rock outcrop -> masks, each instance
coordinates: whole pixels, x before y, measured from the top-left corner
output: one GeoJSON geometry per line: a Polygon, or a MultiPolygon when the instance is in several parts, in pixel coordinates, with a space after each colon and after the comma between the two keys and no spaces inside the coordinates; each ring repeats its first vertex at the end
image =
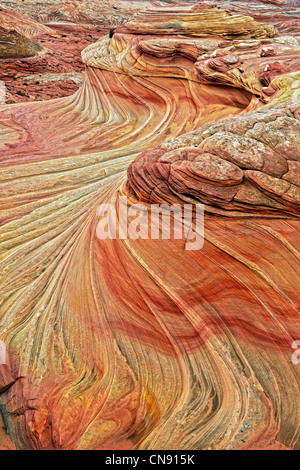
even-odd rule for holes
{"type": "Polygon", "coordinates": [[[0,4],[0,76],[5,86],[5,101],[10,104],[14,103],[48,99],[71,95],[78,89],[83,80],[84,65],[81,59],[81,52],[87,45],[108,33],[108,28],[104,28],[90,24],[84,25],[79,24],[63,25],[56,24],[54,29],[47,27],[25,14],[19,13],[16,7],[13,11],[0,4]]]}
{"type": "Polygon", "coordinates": [[[189,195],[206,205],[206,211],[232,217],[251,217],[262,214],[266,217],[285,217],[289,215],[299,216],[300,202],[300,170],[299,149],[300,141],[299,102],[295,105],[277,107],[238,118],[222,121],[218,124],[208,125],[188,135],[188,143],[184,138],[162,145],[158,148],[140,154],[131,165],[128,171],[129,187],[133,189],[136,196],[141,201],[157,203],[165,198],[170,202],[187,202],[189,195]],[[289,140],[285,140],[288,134],[289,140]]]}
{"type": "Polygon", "coordinates": [[[248,16],[234,14],[226,10],[207,8],[201,4],[190,7],[182,5],[168,8],[164,7],[138,12],[124,27],[121,31],[140,34],[172,35],[176,34],[197,36],[202,37],[208,37],[243,38],[243,39],[273,37],[277,34],[275,29],[270,25],[258,23],[248,16]]]}
{"type": "MultiPolygon", "coordinates": [[[[299,449],[299,365],[292,359],[295,341],[299,340],[300,224],[300,78],[298,33],[286,36],[273,27],[244,17],[242,13],[222,11],[206,4],[205,9],[193,6],[161,6],[140,14],[81,52],[86,68],[84,84],[74,95],[49,101],[0,106],[0,339],[6,346],[6,364],[0,364],[0,402],[6,435],[0,434],[2,448],[42,449],[299,449]],[[121,238],[99,240],[97,229],[100,219],[98,205],[109,204],[119,214],[122,198],[127,197],[126,209],[153,204],[204,206],[205,224],[204,244],[201,250],[185,251],[185,241],[171,233],[169,239],[121,238]]],[[[258,14],[269,6],[256,3],[258,14]]],[[[234,8],[242,8],[240,2],[234,2],[234,8]]]]}
{"type": "Polygon", "coordinates": [[[8,31],[15,31],[21,35],[28,38],[32,38],[37,37],[43,34],[51,33],[51,29],[40,23],[36,21],[31,17],[25,14],[21,14],[17,11],[6,8],[1,2],[0,11],[0,23],[2,28],[8,31]]]}
{"type": "Polygon", "coordinates": [[[0,58],[31,57],[42,51],[43,49],[41,45],[32,39],[34,37],[43,34],[51,32],[51,30],[45,26],[38,23],[26,15],[21,15],[18,13],[5,8],[4,6],[0,6],[0,58]]]}
{"type": "Polygon", "coordinates": [[[35,55],[42,50],[42,47],[36,42],[25,37],[14,31],[8,31],[0,26],[0,59],[4,58],[21,57],[31,57],[35,55]]]}
{"type": "Polygon", "coordinates": [[[139,10],[151,7],[151,1],[143,0],[134,1],[118,0],[42,0],[37,1],[33,0],[24,0],[21,2],[18,0],[0,0],[4,5],[12,9],[16,9],[24,14],[33,15],[36,20],[42,23],[49,24],[89,24],[100,25],[105,28],[109,27],[113,28],[121,25],[128,21],[135,12],[139,10]]]}

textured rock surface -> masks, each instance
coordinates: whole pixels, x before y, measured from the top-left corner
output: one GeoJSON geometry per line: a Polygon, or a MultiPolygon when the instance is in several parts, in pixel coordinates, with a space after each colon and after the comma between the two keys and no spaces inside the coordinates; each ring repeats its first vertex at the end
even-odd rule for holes
{"type": "MultiPolygon", "coordinates": [[[[7,363],[0,365],[0,402],[6,433],[0,432],[0,447],[27,449],[299,449],[299,366],[291,361],[293,341],[299,339],[300,213],[300,154],[299,45],[297,29],[287,37],[273,28],[244,19],[237,11],[218,23],[214,33],[190,27],[190,14],[197,16],[196,25],[211,10],[173,5],[171,14],[177,21],[172,34],[165,34],[166,20],[161,7],[144,13],[81,52],[86,68],[84,84],[73,96],[55,100],[2,106],[0,117],[0,290],[1,306],[0,339],[7,347],[7,363]],[[128,197],[129,204],[191,202],[205,205],[205,242],[201,251],[186,251],[184,240],[108,240],[97,239],[97,206],[107,202],[118,208],[120,194],[128,197]],[[162,35],[146,34],[144,17],[149,25],[161,25],[162,35]],[[188,11],[188,28],[180,29],[184,12],[188,11]],[[143,31],[136,18],[142,18],[143,31]]],[[[254,3],[258,15],[270,8],[267,4],[254,3]]],[[[286,7],[277,4],[283,22],[287,19],[286,7]]],[[[211,8],[212,19],[225,17],[211,8]]],[[[234,9],[247,8],[242,2],[234,2],[234,9]]]]}
{"type": "Polygon", "coordinates": [[[107,35],[108,31],[99,27],[91,25],[84,26],[80,25],[71,26],[61,25],[56,25],[55,30],[51,30],[51,34],[43,34],[38,40],[45,50],[44,53],[31,58],[0,60],[0,74],[6,85],[6,103],[24,102],[36,100],[42,100],[61,97],[70,95],[77,91],[83,80],[84,65],[81,59],[81,53],[82,49],[92,42],[98,40],[102,35],[107,35]]]}
{"type": "Polygon", "coordinates": [[[0,61],[0,76],[6,85],[6,103],[14,103],[48,99],[68,96],[72,94],[78,89],[83,77],[77,74],[85,69],[81,59],[81,51],[89,44],[108,34],[109,30],[121,24],[131,17],[134,12],[150,4],[146,2],[129,3],[125,2],[101,1],[58,1],[54,0],[34,2],[30,0],[21,1],[8,1],[0,2],[0,27],[5,28],[1,31],[0,56],[8,58],[0,61]],[[41,23],[50,23],[48,27],[41,23]]]}
{"type": "Polygon", "coordinates": [[[233,15],[230,11],[208,8],[200,4],[192,7],[180,6],[167,8],[165,7],[139,12],[124,26],[124,31],[127,32],[143,34],[181,34],[204,37],[207,36],[219,36],[229,38],[237,37],[246,39],[251,38],[262,38],[276,35],[276,30],[272,26],[255,22],[252,17],[240,15],[233,15]]]}
{"type": "Polygon", "coordinates": [[[206,126],[193,134],[193,146],[186,146],[184,140],[178,139],[174,149],[172,144],[162,144],[161,148],[154,149],[139,155],[129,169],[129,184],[139,199],[148,202],[158,202],[168,196],[168,201],[177,200],[186,201],[189,194],[205,204],[206,210],[232,216],[251,216],[260,214],[284,217],[288,214],[298,216],[300,205],[300,170],[299,149],[300,141],[299,104],[290,106],[283,106],[242,117],[238,119],[229,119],[213,126],[206,126]],[[288,142],[285,136],[289,136],[288,142]]]}
{"type": "Polygon", "coordinates": [[[43,23],[57,24],[61,23],[90,24],[94,24],[113,27],[120,25],[129,20],[134,12],[143,8],[149,8],[151,5],[151,1],[147,1],[139,0],[135,1],[117,0],[43,0],[36,1],[34,0],[22,0],[22,3],[18,0],[0,0],[7,7],[16,9],[23,13],[33,15],[39,21],[43,23]]]}
{"type": "Polygon", "coordinates": [[[42,51],[43,47],[31,38],[33,37],[50,32],[50,29],[38,23],[26,15],[21,15],[0,5],[0,58],[19,57],[30,57],[35,55],[42,51]]]}
{"type": "Polygon", "coordinates": [[[42,47],[36,42],[25,37],[14,31],[8,31],[0,26],[0,59],[4,58],[19,57],[31,57],[35,55],[42,50],[42,47]]]}
{"type": "Polygon", "coordinates": [[[6,7],[1,3],[0,8],[0,23],[2,28],[8,31],[15,31],[24,36],[28,38],[36,37],[42,34],[52,32],[49,28],[36,21],[31,17],[25,14],[21,14],[14,10],[10,9],[6,7]]]}

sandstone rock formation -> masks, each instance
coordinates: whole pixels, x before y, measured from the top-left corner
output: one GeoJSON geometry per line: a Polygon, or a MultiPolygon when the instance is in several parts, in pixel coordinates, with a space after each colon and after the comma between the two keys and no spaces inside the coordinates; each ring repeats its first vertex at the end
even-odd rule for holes
{"type": "Polygon", "coordinates": [[[109,30],[102,30],[102,28],[91,25],[86,26],[76,25],[74,27],[60,26],[50,32],[39,37],[38,42],[42,45],[44,49],[43,53],[28,58],[10,59],[0,60],[0,75],[6,86],[6,102],[11,103],[50,99],[71,95],[78,89],[83,80],[84,65],[81,59],[81,52],[83,48],[100,37],[107,34],[109,30]]]}
{"type": "Polygon", "coordinates": [[[10,104],[20,102],[49,99],[71,95],[78,89],[83,80],[81,73],[84,69],[84,65],[81,60],[81,51],[89,44],[108,34],[109,30],[123,23],[132,16],[134,12],[150,4],[146,2],[123,2],[117,7],[112,0],[104,1],[59,1],[55,0],[34,2],[30,0],[18,1],[2,1],[0,5],[0,28],[2,27],[0,50],[1,57],[7,60],[0,59],[0,76],[6,86],[6,102],[10,104]],[[41,23],[49,23],[49,28],[41,23]]]}
{"type": "Polygon", "coordinates": [[[21,15],[0,5],[0,58],[21,57],[29,57],[34,56],[44,48],[31,38],[51,31],[50,29],[38,23],[26,15],[21,15]]]}
{"type": "Polygon", "coordinates": [[[28,38],[36,37],[43,34],[51,32],[49,28],[36,21],[31,17],[25,14],[21,14],[16,11],[6,8],[1,2],[0,11],[0,23],[2,28],[8,31],[15,31],[20,34],[28,38]]]}
{"type": "MultiPolygon", "coordinates": [[[[0,403],[6,433],[0,432],[0,445],[4,448],[43,449],[299,449],[299,365],[292,361],[293,343],[299,339],[300,275],[299,217],[300,195],[300,78],[298,33],[285,35],[273,26],[243,17],[242,12],[226,12],[208,5],[203,8],[188,5],[158,6],[135,16],[125,25],[84,49],[81,56],[86,66],[84,85],[72,96],[48,101],[2,106],[0,117],[0,339],[6,346],[7,362],[0,365],[0,403]],[[184,239],[99,239],[96,234],[99,217],[96,210],[103,203],[119,209],[121,195],[127,197],[129,208],[137,204],[203,204],[205,209],[205,238],[202,250],[186,251],[184,239]]],[[[256,2],[258,13],[270,6],[256,2]]],[[[245,8],[245,4],[236,2],[234,8],[245,8]]],[[[282,6],[282,21],[288,18],[282,6]]]]}
{"type": "Polygon", "coordinates": [[[24,0],[21,2],[18,0],[0,0],[8,8],[16,9],[22,13],[33,15],[37,21],[47,24],[62,24],[66,23],[71,24],[97,24],[106,27],[116,27],[121,25],[130,19],[133,13],[141,9],[149,8],[151,5],[151,1],[143,0],[132,1],[120,0],[42,0],[37,1],[33,0],[24,0]]]}
{"type": "Polygon", "coordinates": [[[36,42],[26,38],[14,31],[9,33],[5,28],[0,27],[0,58],[23,57],[31,57],[35,55],[42,50],[42,47],[36,42]]]}
{"type": "Polygon", "coordinates": [[[168,8],[164,7],[138,12],[124,27],[125,32],[144,34],[176,34],[197,36],[201,37],[214,36],[230,38],[263,38],[276,35],[276,30],[270,25],[256,23],[253,18],[241,15],[232,15],[229,11],[209,8],[205,8],[206,5],[196,5],[192,7],[187,7],[183,5],[168,8]]]}

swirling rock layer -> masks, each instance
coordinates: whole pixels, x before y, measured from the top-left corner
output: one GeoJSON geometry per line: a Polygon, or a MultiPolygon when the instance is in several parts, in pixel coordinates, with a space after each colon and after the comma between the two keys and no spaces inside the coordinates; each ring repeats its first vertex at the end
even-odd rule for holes
{"type": "Polygon", "coordinates": [[[218,36],[231,38],[235,37],[244,38],[258,38],[271,37],[276,35],[276,29],[270,25],[261,24],[254,21],[253,18],[241,15],[233,15],[230,11],[209,8],[207,9],[200,4],[192,7],[187,7],[182,5],[175,8],[157,8],[145,11],[139,12],[124,26],[123,31],[128,32],[142,34],[181,34],[204,37],[209,36],[218,36]]]}
{"type": "Polygon", "coordinates": [[[296,37],[282,39],[273,28],[215,10],[173,6],[172,14],[174,36],[165,33],[170,7],[153,9],[114,33],[87,47],[81,55],[86,66],[85,84],[71,97],[44,102],[1,107],[0,123],[0,319],[0,339],[6,346],[6,364],[0,364],[0,402],[5,432],[0,432],[1,448],[38,449],[299,449],[299,365],[292,361],[292,343],[299,338],[300,224],[299,213],[299,43],[296,37]],[[102,202],[118,209],[121,196],[127,196],[129,207],[137,203],[192,203],[205,205],[205,237],[203,249],[188,252],[182,239],[99,239],[96,234],[99,217],[96,210],[102,202]],[[208,29],[199,37],[202,13],[208,24],[217,18],[230,19],[218,22],[212,36],[208,29]],[[197,15],[197,31],[189,21],[197,15]],[[181,22],[186,14],[188,27],[181,22]],[[279,65],[274,66],[274,50],[279,65]]]}

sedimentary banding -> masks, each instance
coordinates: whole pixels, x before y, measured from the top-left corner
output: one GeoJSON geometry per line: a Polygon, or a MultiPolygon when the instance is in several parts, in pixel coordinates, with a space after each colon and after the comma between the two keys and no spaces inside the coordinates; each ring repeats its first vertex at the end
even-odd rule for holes
{"type": "MultiPolygon", "coordinates": [[[[5,342],[7,364],[0,364],[0,405],[11,444],[1,436],[1,446],[23,449],[241,449],[299,448],[299,370],[291,359],[293,343],[299,336],[299,249],[299,117],[297,44],[290,39],[289,71],[279,68],[264,86],[273,87],[267,101],[260,86],[250,86],[241,73],[233,78],[231,65],[248,63],[245,54],[259,55],[264,62],[271,49],[262,56],[262,47],[285,48],[287,43],[276,43],[274,28],[222,12],[181,7],[168,7],[143,14],[123,29],[83,50],[83,59],[87,66],[85,83],[74,96],[45,102],[1,107],[0,124],[0,295],[1,301],[0,340],[5,342]],[[97,209],[102,202],[118,209],[119,196],[127,196],[129,207],[137,203],[205,204],[205,240],[202,250],[186,251],[185,240],[97,239],[97,209]],[[223,63],[214,61],[232,37],[240,40],[234,43],[234,54],[223,63]],[[181,32],[180,37],[164,33],[171,17],[178,20],[168,32],[181,32]],[[202,54],[215,55],[204,70],[200,58],[202,54]],[[245,47],[245,37],[260,40],[245,47]],[[210,20],[214,27],[214,38],[206,27],[210,20]],[[201,39],[192,25],[203,28],[201,39]],[[158,23],[161,36],[155,36],[158,23]]],[[[254,73],[253,83],[259,83],[259,66],[254,73]]]]}
{"type": "Polygon", "coordinates": [[[180,34],[204,37],[207,36],[249,38],[260,38],[276,36],[277,32],[275,28],[270,25],[254,21],[252,17],[248,17],[244,15],[233,14],[229,11],[220,9],[206,8],[200,5],[190,6],[181,5],[174,8],[156,8],[137,12],[131,20],[122,28],[122,32],[128,32],[140,34],[149,34],[164,35],[180,34]]]}
{"type": "Polygon", "coordinates": [[[1,4],[0,9],[0,23],[2,28],[8,31],[15,31],[24,36],[28,38],[32,38],[42,34],[51,32],[52,30],[48,27],[36,21],[28,15],[17,13],[19,12],[7,8],[1,4]]]}

